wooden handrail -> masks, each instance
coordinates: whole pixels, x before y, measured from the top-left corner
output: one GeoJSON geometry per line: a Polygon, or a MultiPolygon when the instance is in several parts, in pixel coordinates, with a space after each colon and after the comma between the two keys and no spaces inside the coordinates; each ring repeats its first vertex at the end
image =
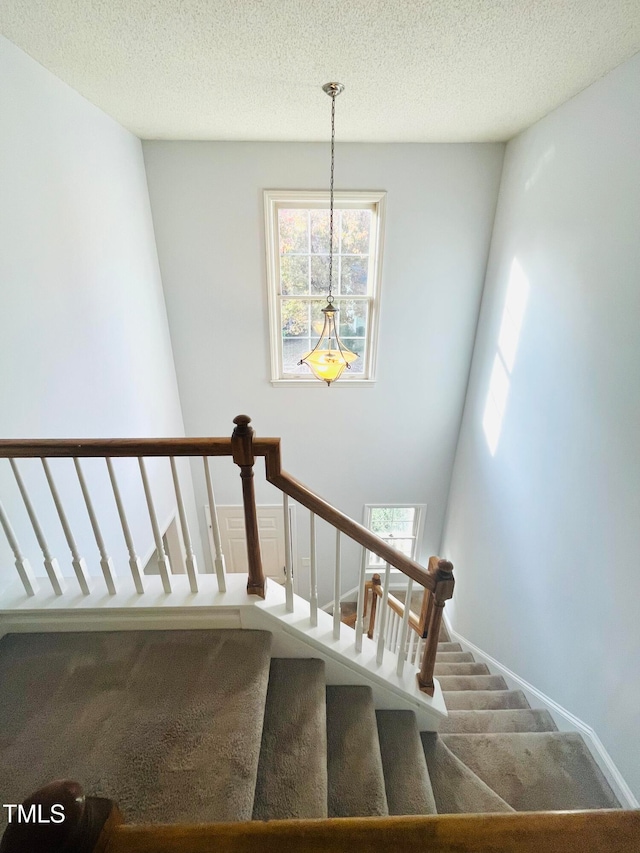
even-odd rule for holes
{"type": "Polygon", "coordinates": [[[437,853],[541,853],[633,853],[637,853],[640,834],[640,812],[612,810],[588,812],[552,812],[496,814],[346,818],[307,820],[259,821],[193,826],[115,826],[104,848],[96,848],[95,853],[234,853],[281,853],[288,850],[297,853],[342,853],[347,850],[369,853],[388,851],[395,853],[415,853],[419,850],[437,853]]]}
{"type": "MultiPolygon", "coordinates": [[[[232,439],[228,437],[200,438],[138,438],[96,439],[40,439],[0,440],[0,458],[113,457],[204,456],[232,456],[232,439]]],[[[252,441],[252,451],[254,456],[265,456],[281,443],[279,438],[265,438],[252,441]]]]}
{"type": "MultiPolygon", "coordinates": [[[[194,438],[59,439],[34,439],[0,440],[0,458],[113,457],[205,456],[233,456],[233,438],[221,437],[207,438],[194,438]]],[[[304,506],[406,575],[428,589],[434,589],[433,579],[420,564],[397,551],[366,528],[335,508],[281,468],[280,438],[255,438],[251,429],[251,440],[244,449],[251,457],[265,457],[267,480],[304,506]]],[[[250,418],[240,415],[240,427],[249,429],[250,418]]]]}
{"type": "MultiPolygon", "coordinates": [[[[427,624],[423,618],[424,608],[424,604],[419,618],[410,608],[409,617],[409,626],[422,638],[426,638],[427,624]]],[[[404,618],[405,604],[390,593],[388,593],[388,605],[400,618],[404,618]]],[[[375,585],[369,582],[364,586],[371,589],[376,596],[382,598],[383,594],[381,585],[375,585]]],[[[423,601],[432,595],[429,590],[425,590],[423,601]]]]}
{"type": "Polygon", "coordinates": [[[85,798],[78,783],[66,781],[51,784],[28,798],[23,805],[40,804],[48,816],[53,803],[64,803],[66,820],[62,824],[10,823],[0,843],[0,853],[140,853],[269,853],[294,850],[298,853],[341,853],[345,850],[356,850],[360,853],[377,853],[381,850],[392,850],[396,853],[414,853],[417,849],[437,853],[476,853],[480,851],[510,853],[584,853],[637,853],[640,834],[640,811],[606,810],[594,811],[415,816],[258,821],[192,825],[125,825],[115,803],[101,798],[85,798]]]}
{"type": "Polygon", "coordinates": [[[395,568],[427,589],[435,589],[434,579],[422,565],[395,549],[375,534],[334,507],[315,493],[302,483],[281,468],[280,442],[267,446],[265,454],[266,479],[271,483],[308,509],[395,568]]]}

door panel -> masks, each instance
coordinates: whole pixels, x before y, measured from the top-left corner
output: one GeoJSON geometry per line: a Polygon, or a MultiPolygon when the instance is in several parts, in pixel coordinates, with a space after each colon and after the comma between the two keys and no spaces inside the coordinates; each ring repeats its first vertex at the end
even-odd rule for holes
{"type": "MultiPolygon", "coordinates": [[[[259,535],[264,575],[280,582],[284,583],[285,550],[284,541],[284,518],[282,506],[258,506],[257,510],[259,535]]],[[[233,573],[244,573],[248,571],[245,530],[244,525],[244,512],[242,506],[218,506],[218,514],[220,526],[222,550],[225,556],[227,571],[233,573]]],[[[294,507],[290,506],[291,527],[293,531],[293,513],[294,507]]]]}

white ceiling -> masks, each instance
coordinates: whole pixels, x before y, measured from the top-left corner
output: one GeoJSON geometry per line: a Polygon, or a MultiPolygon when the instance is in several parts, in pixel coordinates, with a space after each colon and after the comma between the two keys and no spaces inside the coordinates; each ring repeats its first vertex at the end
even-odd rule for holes
{"type": "Polygon", "coordinates": [[[0,32],[78,91],[143,139],[322,140],[327,139],[330,103],[319,87],[328,80],[339,80],[348,87],[337,103],[337,139],[369,142],[478,141],[509,139],[640,49],[640,0],[1,0],[0,32]]]}

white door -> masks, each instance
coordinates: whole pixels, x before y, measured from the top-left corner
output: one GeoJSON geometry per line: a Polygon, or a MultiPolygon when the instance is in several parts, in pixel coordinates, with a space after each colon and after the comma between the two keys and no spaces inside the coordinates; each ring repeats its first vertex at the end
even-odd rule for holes
{"type": "MultiPolygon", "coordinates": [[[[285,550],[283,506],[257,506],[258,527],[264,575],[281,583],[284,583],[285,550]]],[[[244,511],[242,506],[218,506],[222,551],[225,557],[226,568],[228,572],[248,573],[247,551],[244,520],[244,511]]],[[[294,507],[290,506],[290,529],[294,530],[293,517],[294,507]]]]}

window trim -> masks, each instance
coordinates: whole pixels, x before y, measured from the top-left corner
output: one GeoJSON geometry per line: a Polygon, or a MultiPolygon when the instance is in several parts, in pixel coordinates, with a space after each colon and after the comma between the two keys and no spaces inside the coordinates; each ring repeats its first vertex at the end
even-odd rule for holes
{"type": "MultiPolygon", "coordinates": [[[[265,190],[264,195],[266,272],[269,319],[269,340],[271,363],[271,382],[272,386],[305,387],[325,387],[311,373],[307,376],[286,377],[282,375],[282,338],[280,333],[278,225],[277,216],[278,208],[285,204],[303,208],[328,206],[329,191],[295,190],[265,190]]],[[[371,278],[370,315],[368,321],[368,335],[367,374],[366,378],[356,373],[352,379],[346,372],[334,386],[343,387],[369,387],[376,383],[376,374],[382,269],[383,263],[383,236],[384,232],[386,191],[334,191],[334,198],[338,206],[371,206],[375,208],[376,222],[374,242],[370,250],[371,278]]]]}
{"type": "MultiPolygon", "coordinates": [[[[370,531],[371,515],[371,510],[378,508],[411,508],[415,509],[416,513],[414,520],[414,540],[411,558],[418,561],[424,535],[424,530],[427,512],[427,505],[415,503],[386,503],[379,503],[365,504],[363,512],[363,525],[370,531]]],[[[365,568],[366,575],[370,576],[376,573],[384,572],[384,567],[370,565],[368,557],[365,568]]],[[[401,571],[392,566],[390,570],[391,575],[404,575],[401,571]]]]}

